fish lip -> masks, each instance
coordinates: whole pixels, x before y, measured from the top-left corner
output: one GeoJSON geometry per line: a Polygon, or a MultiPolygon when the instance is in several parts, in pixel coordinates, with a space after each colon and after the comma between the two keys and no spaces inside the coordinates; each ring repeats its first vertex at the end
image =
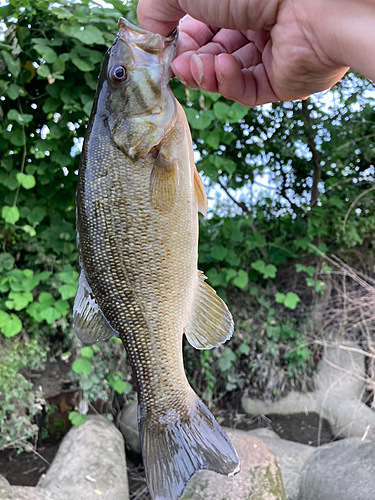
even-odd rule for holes
{"type": "Polygon", "coordinates": [[[167,37],[161,35],[141,28],[133,24],[126,19],[121,17],[118,22],[118,29],[119,31],[118,36],[122,39],[121,30],[122,28],[134,32],[134,42],[138,45],[142,45],[143,50],[147,50],[147,47],[145,45],[145,41],[149,42],[150,38],[154,38],[155,46],[148,49],[155,53],[162,52],[165,48],[165,47],[171,44],[177,46],[177,42],[179,33],[177,26],[167,37]]]}

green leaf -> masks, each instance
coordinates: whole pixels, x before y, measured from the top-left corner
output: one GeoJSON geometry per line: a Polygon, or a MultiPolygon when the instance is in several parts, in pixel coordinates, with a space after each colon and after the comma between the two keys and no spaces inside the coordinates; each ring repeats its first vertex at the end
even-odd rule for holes
{"type": "MultiPolygon", "coordinates": [[[[78,282],[78,276],[79,278],[78,272],[73,269],[69,269],[71,270],[66,270],[58,274],[59,277],[62,282],[68,284],[74,285],[76,286],[78,282]]],[[[70,268],[67,265],[68,269],[70,268]]]]}
{"type": "Polygon", "coordinates": [[[54,73],[64,73],[65,71],[65,61],[61,58],[60,57],[56,59],[53,64],[53,68],[52,68],[54,73]]]}
{"type": "Polygon", "coordinates": [[[81,352],[81,356],[87,358],[91,358],[93,354],[93,351],[91,347],[87,346],[83,347],[82,346],[81,352]]]}
{"type": "Polygon", "coordinates": [[[32,237],[34,237],[36,235],[36,231],[35,230],[32,226],[28,225],[23,225],[25,226],[22,226],[23,231],[30,235],[32,237]]]}
{"type": "Polygon", "coordinates": [[[218,366],[220,370],[224,372],[230,369],[236,360],[236,356],[234,352],[228,347],[226,347],[223,351],[221,356],[218,360],[218,366]]]}
{"type": "Polygon", "coordinates": [[[237,277],[233,280],[233,284],[242,289],[245,289],[248,283],[249,277],[248,279],[248,274],[247,272],[243,270],[239,270],[237,274],[237,277]]]}
{"type": "Polygon", "coordinates": [[[44,208],[40,207],[36,207],[32,209],[32,211],[26,217],[28,222],[33,225],[41,222],[47,214],[46,210],[44,208]]]}
{"type": "Polygon", "coordinates": [[[227,121],[230,123],[236,123],[247,115],[249,111],[249,107],[243,105],[237,102],[235,102],[231,105],[230,109],[227,114],[227,121]]]}
{"type": "Polygon", "coordinates": [[[33,119],[33,115],[27,114],[20,114],[17,110],[13,109],[10,109],[7,115],[7,118],[12,121],[15,121],[21,125],[25,125],[27,123],[31,122],[33,119]]]}
{"type": "Polygon", "coordinates": [[[69,413],[69,419],[71,422],[73,426],[78,427],[82,425],[86,422],[87,418],[87,415],[82,414],[75,411],[73,411],[69,413]]]}
{"type": "Polygon", "coordinates": [[[73,362],[72,365],[72,369],[76,374],[82,373],[86,375],[89,375],[91,371],[91,365],[87,358],[79,358],[73,362]]]}
{"type": "Polygon", "coordinates": [[[101,31],[97,27],[90,25],[85,25],[82,30],[80,26],[70,26],[65,24],[61,26],[62,31],[69,36],[71,36],[79,40],[83,43],[89,45],[97,44],[104,45],[106,44],[101,31]]]}
{"type": "Polygon", "coordinates": [[[19,76],[21,69],[20,64],[20,60],[18,57],[14,57],[8,52],[2,49],[1,53],[4,60],[7,66],[8,70],[11,74],[12,76],[16,78],[19,76]]]}
{"type": "Polygon", "coordinates": [[[17,85],[13,83],[9,85],[9,86],[7,89],[7,95],[8,95],[10,99],[14,100],[18,98],[22,89],[22,88],[17,85]]]}
{"type": "MultiPolygon", "coordinates": [[[[22,146],[24,143],[24,136],[22,132],[13,132],[13,129],[10,133],[9,141],[10,141],[12,145],[17,146],[22,146]]],[[[17,185],[18,187],[18,182],[17,185]]]]}
{"type": "Polygon", "coordinates": [[[63,300],[67,300],[67,299],[75,297],[77,291],[78,285],[79,284],[73,285],[69,284],[65,284],[61,286],[60,286],[58,290],[59,291],[61,295],[63,300]]]}
{"type": "Polygon", "coordinates": [[[185,112],[189,123],[192,128],[198,130],[205,130],[214,120],[214,114],[212,110],[202,110],[198,111],[192,108],[184,107],[185,112]]]}
{"type": "Polygon", "coordinates": [[[285,307],[289,308],[289,309],[293,310],[295,309],[297,304],[300,300],[299,296],[293,292],[288,292],[286,295],[284,302],[285,307]]]}
{"type": "Polygon", "coordinates": [[[16,175],[18,182],[26,189],[31,189],[36,185],[36,181],[34,176],[29,174],[19,173],[16,175]]]}
{"type": "Polygon", "coordinates": [[[215,116],[218,120],[222,122],[226,122],[227,120],[227,115],[230,109],[229,105],[223,102],[216,102],[213,107],[213,111],[215,116]]]}
{"type": "Polygon", "coordinates": [[[221,245],[216,245],[211,252],[211,255],[214,259],[219,261],[224,260],[229,250],[221,245]]]}
{"type": "Polygon", "coordinates": [[[2,253],[0,253],[0,272],[6,270],[8,271],[12,269],[14,265],[15,259],[10,253],[4,252],[2,253]]]}
{"type": "Polygon", "coordinates": [[[9,314],[2,310],[0,310],[0,328],[4,327],[8,322],[10,319],[10,318],[9,314]]]}
{"type": "Polygon", "coordinates": [[[51,64],[55,62],[57,58],[57,55],[55,51],[50,47],[43,45],[35,45],[34,48],[42,57],[47,63],[51,64]]]}
{"type": "Polygon", "coordinates": [[[18,208],[15,206],[12,207],[8,206],[3,206],[2,211],[2,218],[8,223],[13,225],[19,220],[20,216],[18,208]]]}
{"type": "Polygon", "coordinates": [[[51,71],[47,64],[42,64],[37,70],[38,75],[42,77],[43,78],[47,78],[51,75],[51,71]]]}
{"type": "Polygon", "coordinates": [[[258,260],[255,262],[251,263],[251,267],[255,270],[261,273],[263,273],[265,266],[265,262],[262,260],[258,260]]]}
{"type": "Polygon", "coordinates": [[[51,306],[46,309],[42,310],[40,313],[40,317],[46,321],[50,326],[52,324],[63,315],[54,307],[51,306]]]}
{"type": "Polygon", "coordinates": [[[274,265],[270,264],[268,264],[264,269],[262,272],[265,279],[270,278],[275,278],[277,270],[277,269],[274,265]]]}
{"type": "Polygon", "coordinates": [[[285,294],[280,292],[277,292],[275,295],[275,299],[277,303],[282,303],[283,305],[285,298],[285,294]]]}
{"type": "Polygon", "coordinates": [[[113,381],[110,385],[111,388],[115,390],[118,394],[123,394],[125,391],[127,384],[127,383],[123,381],[118,379],[118,380],[113,381]]]}
{"type": "Polygon", "coordinates": [[[228,269],[226,276],[227,283],[228,282],[233,278],[236,276],[237,276],[237,271],[234,269],[228,269]]]}
{"type": "Polygon", "coordinates": [[[237,350],[239,354],[244,354],[242,355],[248,356],[250,353],[250,346],[248,344],[244,343],[242,343],[237,350]]]}
{"type": "Polygon", "coordinates": [[[21,332],[22,328],[22,323],[21,321],[16,314],[13,313],[9,315],[8,314],[9,318],[6,324],[0,328],[5,337],[11,337],[21,332]]]}
{"type": "Polygon", "coordinates": [[[84,105],[83,110],[87,116],[90,116],[93,104],[93,100],[90,100],[84,105]]]}

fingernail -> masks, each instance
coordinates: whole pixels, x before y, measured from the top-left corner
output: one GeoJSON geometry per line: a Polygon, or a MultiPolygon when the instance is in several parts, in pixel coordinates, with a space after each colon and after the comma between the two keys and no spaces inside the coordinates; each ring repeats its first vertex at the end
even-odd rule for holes
{"type": "Polygon", "coordinates": [[[195,65],[197,73],[197,78],[193,77],[200,86],[202,82],[204,74],[203,73],[203,64],[199,56],[195,54],[194,53],[191,57],[191,60],[194,65],[195,65]]]}
{"type": "Polygon", "coordinates": [[[171,64],[171,68],[174,74],[181,82],[184,86],[187,86],[187,83],[181,75],[179,71],[172,62],[171,64]]]}
{"type": "Polygon", "coordinates": [[[224,78],[219,66],[218,57],[221,57],[219,56],[215,56],[214,62],[215,68],[216,78],[219,83],[222,84],[224,78]]]}

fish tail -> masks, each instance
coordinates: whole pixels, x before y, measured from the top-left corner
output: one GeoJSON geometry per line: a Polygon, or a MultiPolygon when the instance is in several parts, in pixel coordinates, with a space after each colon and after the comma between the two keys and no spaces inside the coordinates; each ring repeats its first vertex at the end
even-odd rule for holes
{"type": "Polygon", "coordinates": [[[194,397],[190,410],[180,418],[175,410],[169,410],[165,416],[160,418],[158,423],[148,421],[142,409],[142,404],[138,408],[140,438],[147,482],[152,500],[176,500],[181,496],[188,481],[195,472],[201,469],[208,469],[226,475],[231,476],[239,472],[240,468],[238,456],[229,439],[208,409],[192,390],[194,397]]]}

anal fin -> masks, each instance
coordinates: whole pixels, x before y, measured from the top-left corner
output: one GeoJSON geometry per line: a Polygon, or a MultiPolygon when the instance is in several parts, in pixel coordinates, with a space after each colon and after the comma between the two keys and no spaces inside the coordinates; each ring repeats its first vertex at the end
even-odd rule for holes
{"type": "Polygon", "coordinates": [[[114,330],[113,330],[105,318],[97,303],[91,288],[86,278],[84,270],[82,268],[79,280],[79,285],[74,304],[73,313],[73,327],[78,338],[85,344],[92,344],[102,340],[106,340],[113,336],[117,336],[119,334],[114,330]]]}
{"type": "Polygon", "coordinates": [[[198,271],[198,287],[193,312],[188,324],[185,329],[185,334],[190,344],[197,349],[210,349],[218,346],[226,341],[232,336],[234,327],[232,316],[223,300],[216,294],[215,290],[204,281],[205,277],[202,272],[198,271]]]}

